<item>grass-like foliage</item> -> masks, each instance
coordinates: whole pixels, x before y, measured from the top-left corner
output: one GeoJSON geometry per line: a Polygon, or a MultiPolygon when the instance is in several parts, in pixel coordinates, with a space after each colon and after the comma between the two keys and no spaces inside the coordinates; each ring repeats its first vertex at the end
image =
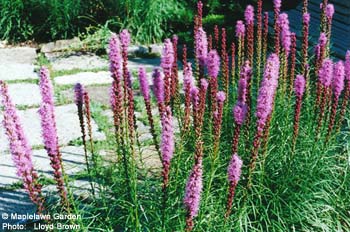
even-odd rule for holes
{"type": "MultiPolygon", "coordinates": [[[[44,144],[50,158],[58,191],[57,198],[43,196],[39,179],[31,161],[31,149],[27,142],[4,82],[0,85],[4,108],[4,124],[10,143],[10,150],[25,188],[33,202],[38,205],[38,213],[71,213],[83,215],[81,219],[66,223],[77,224],[82,231],[303,231],[350,231],[350,146],[349,139],[350,51],[344,61],[331,61],[332,50],[330,46],[332,20],[334,12],[333,5],[324,0],[321,10],[321,32],[315,55],[311,55],[308,36],[310,16],[307,11],[308,1],[304,0],[303,31],[299,51],[295,34],[290,31],[288,16],[280,11],[281,1],[274,0],[274,28],[268,37],[267,13],[263,14],[261,0],[254,11],[254,6],[247,6],[244,20],[236,23],[236,39],[229,44],[226,38],[226,29],[215,27],[212,35],[207,35],[202,26],[202,3],[198,1],[198,9],[194,22],[195,60],[188,63],[186,46],[182,51],[183,81],[178,74],[178,40],[176,36],[165,40],[160,68],[153,70],[151,78],[141,66],[134,79],[128,68],[127,50],[131,39],[128,31],[124,30],[118,35],[112,34],[109,43],[110,70],[113,81],[110,92],[110,107],[114,118],[109,120],[102,112],[103,108],[93,102],[90,106],[89,94],[80,83],[75,86],[75,102],[77,106],[87,167],[86,171],[75,177],[90,181],[90,193],[84,198],[78,198],[70,187],[74,180],[65,175],[57,139],[53,101],[53,91],[47,68],[42,68],[40,72],[40,85],[43,101],[40,111],[44,144]],[[92,118],[96,120],[108,139],[103,142],[94,142],[91,127],[92,118]],[[149,123],[151,139],[145,142],[139,142],[139,130],[137,120],[149,123]],[[153,164],[143,163],[145,155],[152,157],[153,164]],[[107,158],[100,155],[101,150],[110,154],[107,158]],[[136,117],[135,111],[142,113],[136,117]]],[[[55,225],[56,220],[45,222],[55,225]]]]}

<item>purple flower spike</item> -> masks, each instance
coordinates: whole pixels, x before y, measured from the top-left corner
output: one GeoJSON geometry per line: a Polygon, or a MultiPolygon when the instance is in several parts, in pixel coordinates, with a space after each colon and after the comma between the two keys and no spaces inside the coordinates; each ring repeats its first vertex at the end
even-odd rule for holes
{"type": "Polygon", "coordinates": [[[326,15],[329,20],[332,19],[335,11],[334,9],[334,5],[332,4],[327,4],[326,9],[326,15]]]}
{"type": "Polygon", "coordinates": [[[202,29],[204,28],[200,27],[197,32],[195,36],[196,42],[196,57],[198,58],[200,65],[204,66],[207,58],[208,48],[208,42],[206,32],[202,29]]]}
{"type": "Polygon", "coordinates": [[[321,33],[320,34],[319,41],[318,41],[321,46],[325,46],[327,42],[327,35],[323,32],[321,33]]]}
{"type": "Polygon", "coordinates": [[[161,62],[161,66],[163,70],[166,77],[170,77],[171,76],[171,72],[174,61],[174,52],[173,45],[170,39],[165,39],[162,53],[161,62]]]}
{"type": "Polygon", "coordinates": [[[245,120],[247,113],[247,105],[244,103],[240,101],[238,101],[235,106],[234,105],[233,112],[234,120],[237,125],[242,126],[245,120]]]}
{"type": "Polygon", "coordinates": [[[246,8],[244,15],[246,23],[248,24],[252,24],[254,20],[254,7],[250,5],[249,4],[246,8]]]}
{"type": "Polygon", "coordinates": [[[161,73],[158,68],[155,68],[152,75],[153,79],[154,93],[158,103],[160,104],[164,103],[164,84],[163,79],[161,73]]]}
{"type": "Polygon", "coordinates": [[[128,47],[130,43],[131,39],[130,33],[129,33],[127,29],[123,29],[121,33],[120,34],[120,39],[123,47],[128,47]]]}
{"type": "Polygon", "coordinates": [[[139,78],[140,88],[143,96],[145,100],[145,101],[149,101],[150,99],[149,85],[147,79],[146,69],[144,67],[140,67],[139,70],[139,78]]]}
{"type": "Polygon", "coordinates": [[[297,97],[300,98],[303,96],[305,89],[305,79],[303,75],[297,75],[297,76],[294,83],[294,90],[297,97]]]}
{"type": "Polygon", "coordinates": [[[281,13],[283,14],[280,14],[278,19],[278,23],[281,28],[281,42],[284,49],[287,55],[288,55],[290,51],[291,41],[291,34],[289,25],[289,21],[288,16],[286,13],[281,13]]]}
{"type": "Polygon", "coordinates": [[[344,88],[344,80],[345,74],[344,65],[343,61],[338,61],[334,66],[333,78],[332,85],[333,91],[335,95],[335,96],[339,97],[344,88]]]}
{"type": "Polygon", "coordinates": [[[206,64],[207,62],[208,73],[210,77],[214,77],[215,78],[217,77],[220,70],[220,58],[216,50],[211,50],[208,54],[207,60],[206,64]]]}
{"type": "Polygon", "coordinates": [[[322,66],[319,71],[319,77],[320,83],[326,87],[328,87],[331,85],[333,74],[333,62],[328,58],[323,61],[322,66]]]}
{"type": "Polygon", "coordinates": [[[195,87],[195,82],[192,71],[192,64],[189,62],[188,62],[185,67],[184,70],[184,90],[185,92],[188,85],[189,89],[190,91],[194,85],[195,87]]]}
{"type": "Polygon", "coordinates": [[[115,81],[120,82],[122,74],[122,63],[121,44],[119,38],[116,34],[112,34],[112,35],[109,41],[109,48],[110,72],[112,73],[112,77],[113,77],[115,81]]]}
{"type": "Polygon", "coordinates": [[[244,21],[238,20],[236,24],[236,37],[241,38],[239,37],[244,37],[245,35],[245,26],[243,22],[244,21]]]}
{"type": "Polygon", "coordinates": [[[75,96],[75,104],[83,104],[83,103],[84,87],[79,83],[77,83],[74,88],[75,96]]]}
{"type": "Polygon", "coordinates": [[[348,81],[350,81],[350,50],[346,52],[345,68],[345,79],[348,81]]]}
{"type": "Polygon", "coordinates": [[[200,84],[203,90],[206,91],[208,87],[208,81],[206,79],[202,78],[200,81],[200,84]]]}
{"type": "Polygon", "coordinates": [[[303,16],[303,21],[305,24],[309,24],[310,22],[310,13],[304,13],[303,16]]]}
{"type": "Polygon", "coordinates": [[[45,66],[41,67],[39,74],[40,78],[39,83],[40,90],[43,102],[52,105],[54,104],[53,91],[53,86],[50,78],[49,71],[45,66]]]}
{"type": "Polygon", "coordinates": [[[184,201],[185,206],[189,214],[189,217],[193,218],[197,216],[199,209],[200,201],[200,197],[202,190],[203,185],[202,184],[202,166],[200,161],[199,163],[194,166],[192,171],[187,182],[186,187],[184,201]]]}
{"type": "Polygon", "coordinates": [[[174,135],[173,124],[173,120],[171,112],[171,109],[168,105],[165,110],[165,117],[162,117],[162,127],[161,144],[161,148],[162,160],[166,165],[170,165],[170,162],[173,156],[175,148],[174,135]]]}
{"type": "Polygon", "coordinates": [[[217,96],[217,101],[222,103],[223,102],[225,101],[226,97],[226,96],[225,92],[221,91],[218,92],[216,98],[217,96]]]}
{"type": "Polygon", "coordinates": [[[279,9],[281,8],[282,1],[280,0],[275,0],[273,1],[274,5],[274,8],[279,9]]]}
{"type": "Polygon", "coordinates": [[[240,179],[241,174],[241,170],[243,163],[239,156],[237,154],[233,154],[228,167],[228,181],[231,183],[235,183],[237,184],[240,179]]]}

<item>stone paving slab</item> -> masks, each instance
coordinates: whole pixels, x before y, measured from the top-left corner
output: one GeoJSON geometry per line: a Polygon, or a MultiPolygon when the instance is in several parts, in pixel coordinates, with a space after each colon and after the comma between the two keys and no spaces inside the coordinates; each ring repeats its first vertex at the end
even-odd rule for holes
{"type": "Polygon", "coordinates": [[[0,63],[3,64],[33,64],[35,61],[37,57],[36,50],[35,48],[27,47],[14,47],[12,48],[4,48],[0,49],[0,63]]]}
{"type": "Polygon", "coordinates": [[[75,74],[56,77],[54,80],[56,84],[61,85],[75,85],[76,83],[80,83],[85,86],[89,85],[100,84],[111,84],[113,79],[111,78],[111,74],[107,71],[103,71],[99,72],[82,72],[75,74]]]}
{"type": "Polygon", "coordinates": [[[34,71],[35,66],[31,64],[22,64],[10,63],[6,64],[0,63],[0,80],[6,80],[4,81],[11,80],[11,81],[18,80],[31,80],[38,79],[38,76],[34,71]]]}
{"type": "Polygon", "coordinates": [[[8,85],[9,91],[9,93],[14,104],[24,106],[29,106],[40,105],[41,103],[41,98],[39,86],[36,84],[21,83],[18,83],[14,84],[10,84],[8,85]]]}
{"type": "MultiPolygon", "coordinates": [[[[69,147],[62,147],[61,150],[64,168],[67,175],[72,175],[77,172],[82,171],[86,168],[84,152],[83,147],[67,146],[69,147]]],[[[10,154],[6,152],[0,156],[0,166],[1,170],[0,179],[0,187],[12,184],[22,180],[16,175],[16,167],[15,167],[10,154]]],[[[42,149],[38,150],[33,150],[33,164],[39,175],[44,175],[50,178],[53,178],[53,171],[50,165],[50,161],[46,151],[47,150],[42,149]]]]}
{"type": "Polygon", "coordinates": [[[104,69],[109,67],[109,65],[108,61],[96,55],[92,54],[85,54],[83,55],[76,54],[65,57],[60,57],[55,59],[51,61],[52,69],[55,71],[64,71],[76,69],[90,70],[93,69],[104,69]]]}
{"type": "MultiPolygon", "coordinates": [[[[71,141],[77,139],[81,137],[79,122],[76,105],[72,104],[67,105],[55,107],[56,119],[57,126],[58,130],[59,143],[62,145],[66,145],[71,141]]],[[[30,144],[33,146],[43,145],[41,134],[40,118],[38,112],[37,114],[38,108],[18,111],[19,116],[23,125],[25,133],[27,136],[30,144]]],[[[0,151],[8,150],[8,144],[6,136],[4,134],[4,128],[0,125],[0,151]]],[[[92,120],[93,138],[95,140],[104,140],[105,138],[104,133],[98,131],[97,124],[92,120]]],[[[0,111],[0,120],[4,119],[0,111]]]]}

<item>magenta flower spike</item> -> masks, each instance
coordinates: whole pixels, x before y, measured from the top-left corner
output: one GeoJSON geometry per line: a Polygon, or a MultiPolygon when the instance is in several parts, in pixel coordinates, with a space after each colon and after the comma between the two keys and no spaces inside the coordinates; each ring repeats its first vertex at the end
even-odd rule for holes
{"type": "Polygon", "coordinates": [[[113,33],[109,41],[109,49],[110,71],[114,80],[118,82],[121,82],[122,72],[122,62],[121,43],[119,37],[115,34],[113,33]]]}
{"type": "Polygon", "coordinates": [[[291,44],[291,34],[289,24],[288,14],[284,13],[283,13],[279,15],[278,21],[279,27],[280,25],[281,41],[282,45],[287,56],[289,55],[291,44]]]}
{"type": "Polygon", "coordinates": [[[331,85],[333,74],[333,62],[329,59],[328,58],[324,60],[321,68],[319,71],[319,80],[322,85],[327,88],[331,85]]]}
{"type": "Polygon", "coordinates": [[[239,125],[237,126],[242,126],[245,120],[247,113],[247,108],[246,104],[240,101],[238,101],[234,107],[233,109],[233,113],[235,124],[239,125]]]}
{"type": "Polygon", "coordinates": [[[332,4],[327,4],[326,9],[326,16],[328,20],[332,20],[333,16],[335,12],[334,5],[332,4]]]}
{"type": "Polygon", "coordinates": [[[150,101],[150,97],[149,84],[147,78],[146,69],[144,67],[140,67],[139,70],[139,80],[141,92],[143,96],[145,101],[150,101]]]}
{"type": "Polygon", "coordinates": [[[280,10],[282,4],[282,0],[275,0],[273,1],[274,5],[274,8],[280,10]]]}
{"type": "Polygon", "coordinates": [[[241,38],[239,37],[244,37],[245,35],[245,26],[243,22],[244,21],[238,20],[236,24],[236,37],[241,38]]]}
{"type": "Polygon", "coordinates": [[[52,83],[50,79],[49,71],[45,66],[41,67],[39,74],[40,77],[39,82],[40,92],[42,97],[42,101],[48,104],[53,106],[54,104],[53,91],[53,87],[52,83]]]}
{"type": "Polygon", "coordinates": [[[201,161],[194,165],[187,182],[185,191],[184,204],[187,211],[186,226],[187,226],[186,231],[191,231],[192,230],[194,225],[193,220],[198,214],[200,203],[201,194],[203,186],[202,181],[203,170],[202,169],[202,163],[201,161]]]}
{"type": "Polygon", "coordinates": [[[343,97],[341,109],[339,119],[337,125],[337,132],[339,132],[344,119],[345,114],[346,114],[348,103],[350,96],[350,51],[347,51],[346,53],[344,69],[345,69],[345,79],[346,83],[344,97],[343,97]]]}
{"type": "Polygon", "coordinates": [[[245,10],[244,14],[245,20],[247,24],[248,26],[248,24],[252,24],[254,21],[254,7],[252,5],[248,5],[245,10]]]}
{"type": "Polygon", "coordinates": [[[164,44],[163,50],[162,51],[161,62],[161,66],[163,70],[165,76],[168,76],[170,79],[173,64],[174,60],[174,52],[173,45],[170,39],[165,39],[164,44]]]}
{"type": "Polygon", "coordinates": [[[237,153],[234,153],[231,158],[227,171],[228,177],[229,186],[229,190],[227,202],[227,208],[226,212],[225,217],[228,217],[230,214],[232,209],[232,205],[235,192],[235,189],[240,179],[241,173],[241,171],[243,163],[241,159],[238,155],[237,153]]]}
{"type": "Polygon", "coordinates": [[[171,109],[168,105],[165,109],[165,117],[162,118],[162,127],[161,146],[162,160],[164,166],[169,165],[174,153],[175,147],[174,137],[173,120],[171,112],[171,109]]]}
{"type": "Polygon", "coordinates": [[[208,42],[206,32],[202,29],[204,28],[200,27],[197,32],[195,36],[196,44],[196,57],[199,61],[199,63],[201,66],[205,66],[206,61],[208,52],[208,42]]]}
{"type": "Polygon", "coordinates": [[[44,207],[44,200],[41,195],[41,185],[37,184],[38,176],[34,168],[32,160],[32,149],[25,135],[19,118],[17,114],[15,106],[10,98],[7,85],[2,81],[0,81],[0,94],[2,97],[2,104],[4,108],[3,114],[4,118],[2,122],[5,130],[5,133],[8,139],[10,147],[10,151],[12,159],[16,167],[16,172],[17,176],[21,178],[23,182],[24,187],[33,203],[37,205],[39,214],[43,213],[44,207]]]}
{"type": "Polygon", "coordinates": [[[152,78],[153,78],[153,82],[154,90],[153,88],[154,94],[158,103],[159,104],[163,104],[164,102],[164,85],[163,78],[159,70],[160,69],[155,68],[153,71],[152,78]]]}
{"type": "Polygon", "coordinates": [[[119,36],[120,38],[121,43],[123,47],[128,47],[130,43],[131,39],[131,37],[129,31],[127,29],[123,29],[119,36]]]}
{"type": "Polygon", "coordinates": [[[220,58],[216,50],[212,50],[208,53],[207,60],[207,67],[209,76],[212,77],[216,78],[218,76],[220,69],[220,58]]]}
{"type": "Polygon", "coordinates": [[[303,75],[297,75],[297,76],[294,82],[294,90],[297,97],[300,98],[303,96],[305,89],[305,79],[303,75]]]}

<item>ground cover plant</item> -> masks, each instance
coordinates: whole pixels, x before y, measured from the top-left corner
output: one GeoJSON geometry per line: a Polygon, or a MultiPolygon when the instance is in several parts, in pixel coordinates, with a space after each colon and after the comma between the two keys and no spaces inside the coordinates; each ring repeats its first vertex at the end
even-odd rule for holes
{"type": "MultiPolygon", "coordinates": [[[[135,76],[128,69],[127,49],[132,38],[127,30],[112,35],[109,41],[110,70],[113,81],[110,90],[110,108],[113,112],[113,133],[109,133],[104,147],[113,151],[114,161],[106,165],[97,151],[101,145],[94,142],[91,130],[91,118],[101,117],[94,104],[90,103],[89,94],[79,82],[74,89],[86,162],[86,171],[83,175],[91,184],[91,193],[88,198],[77,198],[69,187],[70,180],[65,174],[57,136],[53,88],[48,69],[43,66],[40,71],[40,85],[42,100],[39,112],[41,119],[43,141],[52,166],[54,180],[57,186],[57,198],[49,199],[42,192],[42,186],[31,160],[31,148],[28,143],[5,83],[1,80],[1,93],[4,118],[3,123],[10,145],[10,151],[19,176],[30,198],[37,206],[37,214],[56,213],[83,215],[81,219],[76,222],[83,231],[350,231],[350,185],[349,168],[350,164],[349,135],[350,51],[343,62],[331,59],[331,30],[334,6],[323,0],[320,6],[321,19],[319,40],[315,47],[309,46],[309,29],[310,15],[307,11],[308,1],[304,1],[302,23],[303,29],[299,50],[295,33],[290,31],[288,15],[280,10],[281,0],[274,0],[274,22],[272,32],[268,25],[268,12],[262,12],[262,1],[258,0],[256,6],[248,5],[245,10],[244,19],[236,22],[235,29],[235,40],[228,44],[226,29],[215,26],[212,34],[207,34],[202,26],[203,5],[199,0],[194,23],[195,58],[192,63],[187,57],[187,48],[183,46],[182,57],[178,58],[178,38],[165,39],[160,66],[152,71],[152,76],[148,76],[145,68],[141,66],[135,76]],[[162,162],[162,169],[152,173],[141,167],[139,159],[144,145],[139,141],[135,108],[140,107],[135,99],[138,95],[142,95],[146,122],[148,121],[156,156],[162,162]],[[183,63],[183,81],[178,75],[179,63],[183,63]],[[268,41],[269,32],[274,38],[268,41]]],[[[42,223],[55,224],[55,220],[49,220],[42,223]]]]}

